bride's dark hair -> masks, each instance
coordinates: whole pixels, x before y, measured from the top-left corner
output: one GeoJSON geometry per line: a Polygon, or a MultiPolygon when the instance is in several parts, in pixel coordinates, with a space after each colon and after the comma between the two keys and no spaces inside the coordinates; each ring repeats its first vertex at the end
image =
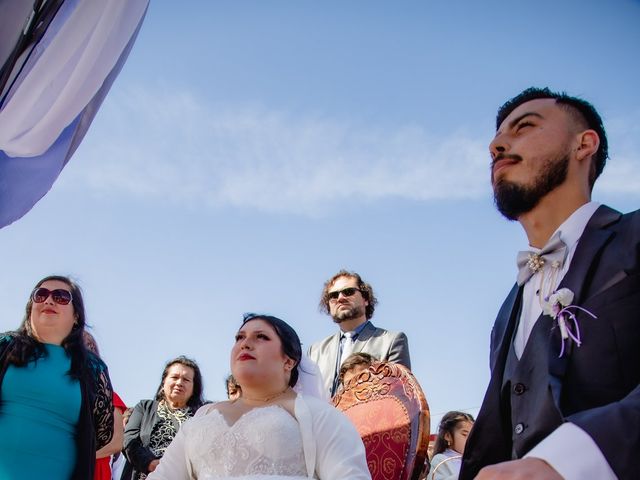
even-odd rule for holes
{"type": "Polygon", "coordinates": [[[302,356],[302,348],[300,340],[294,329],[284,321],[274,316],[251,313],[245,313],[243,319],[243,325],[252,320],[262,320],[270,324],[274,329],[281,341],[283,353],[295,361],[295,365],[291,372],[288,386],[292,387],[296,385],[299,373],[298,369],[302,356]]]}

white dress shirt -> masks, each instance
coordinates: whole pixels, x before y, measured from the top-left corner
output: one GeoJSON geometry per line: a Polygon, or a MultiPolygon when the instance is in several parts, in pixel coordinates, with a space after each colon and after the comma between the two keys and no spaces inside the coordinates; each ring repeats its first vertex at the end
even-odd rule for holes
{"type": "MultiPolygon", "coordinates": [[[[524,456],[539,458],[545,461],[567,480],[582,480],[586,478],[596,478],[600,480],[613,480],[617,478],[594,440],[583,430],[574,424],[565,422],[524,456]]],[[[599,206],[597,202],[589,202],[578,209],[558,227],[561,240],[566,244],[568,252],[563,267],[554,273],[552,267],[547,263],[526,282],[523,289],[522,310],[514,341],[514,348],[517,358],[521,357],[532,330],[542,311],[540,297],[544,298],[555,290],[568,270],[585,227],[599,206]]],[[[537,253],[542,250],[534,247],[527,248],[537,253]]]]}

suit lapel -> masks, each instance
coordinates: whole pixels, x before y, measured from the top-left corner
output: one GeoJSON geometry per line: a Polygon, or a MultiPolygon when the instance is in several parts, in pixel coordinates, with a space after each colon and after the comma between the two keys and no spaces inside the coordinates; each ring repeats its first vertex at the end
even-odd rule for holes
{"type": "Polygon", "coordinates": [[[569,288],[574,294],[574,303],[579,304],[585,299],[584,294],[589,293],[584,291],[593,275],[593,271],[596,265],[594,261],[611,236],[612,232],[604,228],[620,218],[621,214],[605,206],[601,206],[596,211],[588,223],[579,241],[569,269],[560,284],[558,288],[569,288]]]}
{"type": "Polygon", "coordinates": [[[334,382],[336,373],[340,340],[340,333],[338,332],[330,337],[330,339],[322,349],[318,352],[317,363],[322,375],[328,393],[330,394],[332,390],[332,386],[334,382]]]}
{"type": "Polygon", "coordinates": [[[373,336],[377,329],[373,325],[370,321],[363,329],[356,338],[353,351],[354,353],[361,352],[366,344],[373,336]]]}
{"type": "MultiPolygon", "coordinates": [[[[557,289],[567,288],[574,293],[573,305],[581,305],[590,293],[590,285],[602,251],[613,233],[604,227],[618,221],[621,216],[619,212],[605,206],[600,206],[588,223],[579,241],[568,271],[557,289]]],[[[573,342],[567,342],[564,348],[569,348],[561,358],[559,357],[562,341],[558,327],[551,330],[549,350],[549,362],[550,384],[555,403],[559,406],[563,380],[573,346],[573,342]]]]}
{"type": "Polygon", "coordinates": [[[327,373],[329,373],[329,377],[333,379],[337,368],[338,354],[339,353],[340,337],[340,331],[332,336],[331,340],[327,346],[327,363],[326,361],[327,369],[327,373]]]}
{"type": "Polygon", "coordinates": [[[492,372],[499,373],[500,383],[502,380],[502,374],[507,355],[512,341],[514,331],[518,321],[518,316],[520,309],[523,288],[515,284],[505,300],[498,314],[494,327],[491,349],[491,366],[492,372]],[[495,371],[497,367],[499,372],[495,371]]]}

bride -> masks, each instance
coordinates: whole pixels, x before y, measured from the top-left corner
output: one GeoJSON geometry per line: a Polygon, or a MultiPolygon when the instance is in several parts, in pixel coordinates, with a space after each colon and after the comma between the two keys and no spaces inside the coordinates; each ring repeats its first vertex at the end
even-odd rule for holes
{"type": "Polygon", "coordinates": [[[183,425],[167,450],[156,470],[148,476],[148,480],[211,480],[215,479],[294,480],[313,478],[324,480],[371,480],[363,444],[355,428],[345,416],[324,400],[296,392],[308,372],[301,368],[302,350],[298,335],[286,322],[271,316],[250,314],[246,316],[236,336],[230,359],[232,373],[240,386],[242,393],[239,399],[201,407],[194,417],[183,425]]]}

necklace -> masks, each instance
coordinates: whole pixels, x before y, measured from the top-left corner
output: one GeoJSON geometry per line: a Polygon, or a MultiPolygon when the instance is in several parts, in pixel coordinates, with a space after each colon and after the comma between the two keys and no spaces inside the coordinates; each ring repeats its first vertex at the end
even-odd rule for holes
{"type": "Polygon", "coordinates": [[[288,385],[285,389],[279,392],[269,396],[265,397],[249,397],[243,394],[241,395],[240,399],[245,400],[253,401],[255,402],[266,403],[276,399],[285,394],[289,389],[288,385]]]}

